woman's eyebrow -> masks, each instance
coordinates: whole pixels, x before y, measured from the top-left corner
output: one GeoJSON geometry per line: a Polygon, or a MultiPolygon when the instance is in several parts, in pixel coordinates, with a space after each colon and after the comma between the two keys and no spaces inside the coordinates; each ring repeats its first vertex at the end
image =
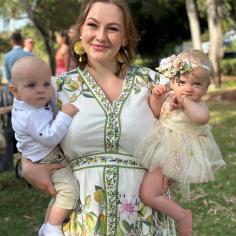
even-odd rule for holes
{"type": "MultiPolygon", "coordinates": [[[[113,25],[115,25],[121,27],[121,24],[117,22],[111,22],[107,24],[108,26],[113,25]]],[[[92,20],[99,24],[100,22],[94,18],[93,17],[90,17],[86,19],[88,20],[92,20]]]]}

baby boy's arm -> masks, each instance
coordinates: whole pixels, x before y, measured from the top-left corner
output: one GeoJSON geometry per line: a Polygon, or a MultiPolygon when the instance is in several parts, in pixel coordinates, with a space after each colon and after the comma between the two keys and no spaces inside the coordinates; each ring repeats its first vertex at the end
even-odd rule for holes
{"type": "Polygon", "coordinates": [[[27,128],[30,132],[30,134],[34,140],[48,147],[53,147],[55,146],[63,139],[67,132],[73,116],[78,112],[78,108],[71,104],[66,104],[62,106],[62,111],[59,111],[54,120],[52,121],[47,115],[46,116],[47,112],[38,114],[36,113],[34,114],[28,119],[27,128]],[[38,117],[33,117],[36,116],[38,117]]]}

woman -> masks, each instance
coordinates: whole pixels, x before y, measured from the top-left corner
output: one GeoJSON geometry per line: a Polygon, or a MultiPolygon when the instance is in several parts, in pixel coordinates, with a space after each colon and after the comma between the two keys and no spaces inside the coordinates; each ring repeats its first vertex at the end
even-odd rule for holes
{"type": "MultiPolygon", "coordinates": [[[[71,25],[68,31],[68,34],[70,46],[73,46],[75,42],[77,42],[79,40],[79,36],[80,26],[77,24],[73,24],[75,25],[71,25]]],[[[69,60],[69,71],[76,68],[77,67],[72,53],[70,53],[69,60]]],[[[73,49],[71,47],[71,49],[73,53],[73,49]]]]}
{"type": "Polygon", "coordinates": [[[64,32],[57,32],[56,35],[56,41],[58,45],[58,49],[57,49],[55,57],[56,65],[56,75],[59,75],[67,71],[68,71],[69,61],[69,40],[68,35],[64,32]]]}
{"type": "MultiPolygon", "coordinates": [[[[155,212],[140,201],[139,194],[139,188],[146,170],[133,158],[133,152],[138,142],[150,131],[154,128],[155,119],[148,105],[148,98],[152,85],[159,82],[159,76],[154,71],[140,66],[130,65],[137,39],[136,33],[126,2],[122,0],[91,0],[86,2],[81,11],[81,16],[79,20],[81,41],[75,44],[75,50],[79,68],[56,79],[57,89],[57,95],[59,103],[71,102],[79,108],[80,112],[74,116],[67,135],[61,144],[63,150],[80,185],[80,202],[78,208],[71,215],[69,223],[64,226],[65,235],[105,235],[109,236],[122,235],[175,235],[174,225],[172,220],[155,212]]],[[[25,177],[39,189],[53,193],[53,188],[49,180],[50,170],[61,167],[57,165],[34,166],[29,162],[24,160],[23,166],[25,177]]]]}

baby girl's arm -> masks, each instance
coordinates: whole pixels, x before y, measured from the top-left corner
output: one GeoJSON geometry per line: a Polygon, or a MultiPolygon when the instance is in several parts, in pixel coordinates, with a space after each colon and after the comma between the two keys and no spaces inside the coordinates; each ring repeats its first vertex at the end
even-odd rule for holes
{"type": "Polygon", "coordinates": [[[185,96],[183,103],[184,113],[188,116],[190,120],[196,124],[201,125],[203,125],[209,122],[210,118],[210,114],[208,109],[207,106],[201,103],[195,102],[186,97],[185,96]]]}
{"type": "Polygon", "coordinates": [[[177,108],[183,108],[184,110],[184,112],[191,121],[196,124],[201,125],[207,124],[210,118],[209,110],[208,110],[207,106],[201,103],[196,102],[192,100],[187,97],[182,96],[176,97],[177,96],[172,96],[170,103],[170,105],[172,109],[173,110],[177,108]]]}
{"type": "Polygon", "coordinates": [[[155,85],[152,91],[152,93],[149,99],[149,104],[152,111],[155,117],[159,117],[160,115],[161,108],[163,100],[164,95],[167,93],[167,88],[163,85],[155,85]]]}

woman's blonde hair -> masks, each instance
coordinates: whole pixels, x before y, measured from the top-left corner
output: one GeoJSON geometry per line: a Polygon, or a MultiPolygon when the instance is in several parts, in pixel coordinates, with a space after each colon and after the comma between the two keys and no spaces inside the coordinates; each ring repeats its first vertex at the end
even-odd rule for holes
{"type": "MultiPolygon", "coordinates": [[[[124,20],[124,25],[126,42],[125,47],[127,64],[126,62],[127,67],[131,62],[135,54],[135,51],[137,43],[137,32],[134,25],[132,16],[131,15],[128,5],[125,0],[86,0],[81,7],[80,16],[79,16],[77,24],[79,25],[80,29],[84,23],[89,12],[93,4],[98,2],[105,3],[110,3],[115,5],[119,7],[121,10],[123,14],[124,20]]],[[[83,58],[82,62],[78,61],[80,56],[75,53],[74,54],[75,61],[79,67],[83,69],[87,64],[88,63],[87,56],[85,53],[82,57],[83,58]]],[[[119,49],[123,51],[123,48],[119,49]]]]}

